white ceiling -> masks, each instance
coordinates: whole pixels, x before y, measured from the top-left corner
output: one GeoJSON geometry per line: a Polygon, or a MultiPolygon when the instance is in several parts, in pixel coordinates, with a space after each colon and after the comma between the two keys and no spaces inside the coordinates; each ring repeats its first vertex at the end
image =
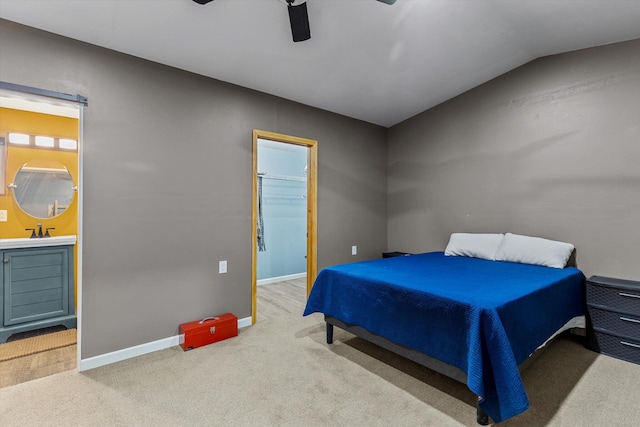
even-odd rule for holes
{"type": "Polygon", "coordinates": [[[185,0],[0,0],[0,17],[101,46],[387,127],[391,126],[538,57],[626,40],[640,38],[640,0],[399,0],[392,6],[373,0],[307,0],[312,38],[306,42],[292,43],[286,6],[279,0],[216,0],[204,6],[185,0]]]}

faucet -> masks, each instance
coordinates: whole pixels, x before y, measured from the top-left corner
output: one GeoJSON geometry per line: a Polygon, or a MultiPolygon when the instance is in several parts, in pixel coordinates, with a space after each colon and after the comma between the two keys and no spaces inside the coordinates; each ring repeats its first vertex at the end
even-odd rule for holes
{"type": "Polygon", "coordinates": [[[38,226],[36,234],[36,228],[27,228],[24,230],[28,231],[32,231],[30,238],[44,238],[51,237],[49,230],[55,230],[55,227],[50,227],[45,230],[44,234],[43,235],[42,227],[42,223],[38,221],[37,228],[38,226]]]}

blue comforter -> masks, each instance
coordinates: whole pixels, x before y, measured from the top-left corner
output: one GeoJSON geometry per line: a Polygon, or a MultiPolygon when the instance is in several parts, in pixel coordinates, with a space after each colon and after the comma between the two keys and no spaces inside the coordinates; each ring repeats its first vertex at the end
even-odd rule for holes
{"type": "Polygon", "coordinates": [[[563,269],[455,256],[445,256],[441,251],[333,266],[323,269],[314,284],[303,315],[320,312],[351,325],[357,325],[399,344],[420,351],[456,367],[467,373],[467,384],[470,390],[485,399],[479,405],[497,423],[527,410],[529,404],[517,367],[554,333],[573,317],[583,315],[583,285],[585,277],[577,268],[569,267],[563,269]]]}

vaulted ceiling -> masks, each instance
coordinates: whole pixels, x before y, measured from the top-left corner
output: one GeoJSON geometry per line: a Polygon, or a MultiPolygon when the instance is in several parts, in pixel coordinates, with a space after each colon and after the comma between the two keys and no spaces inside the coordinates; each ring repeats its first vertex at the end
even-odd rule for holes
{"type": "Polygon", "coordinates": [[[312,39],[303,42],[293,43],[285,0],[216,0],[202,6],[191,0],[0,0],[0,17],[51,32],[274,95],[387,127],[391,126],[538,57],[627,40],[640,38],[640,0],[397,0],[393,6],[374,0],[307,0],[312,39]]]}

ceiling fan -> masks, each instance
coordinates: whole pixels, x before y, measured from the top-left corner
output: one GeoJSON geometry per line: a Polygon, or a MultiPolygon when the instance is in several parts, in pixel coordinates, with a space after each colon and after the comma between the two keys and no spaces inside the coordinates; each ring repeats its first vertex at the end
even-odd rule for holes
{"type": "MultiPolygon", "coordinates": [[[[299,42],[307,40],[311,38],[306,1],[308,0],[279,0],[287,5],[289,16],[293,40],[295,42],[299,42]]],[[[192,0],[195,2],[202,5],[209,3],[214,0],[192,0]]],[[[397,0],[376,0],[378,1],[390,5],[394,4],[397,0]]]]}

